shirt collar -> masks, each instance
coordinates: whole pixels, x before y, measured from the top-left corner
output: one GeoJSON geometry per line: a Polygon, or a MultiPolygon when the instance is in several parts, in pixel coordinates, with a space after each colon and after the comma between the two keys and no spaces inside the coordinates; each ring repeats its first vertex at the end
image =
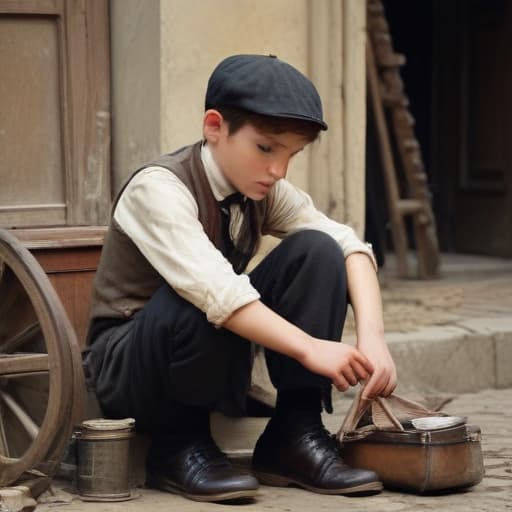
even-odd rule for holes
{"type": "Polygon", "coordinates": [[[215,161],[211,150],[205,141],[201,148],[201,159],[208,180],[214,196],[217,201],[220,201],[224,199],[229,195],[237,191],[228,181],[215,161]]]}

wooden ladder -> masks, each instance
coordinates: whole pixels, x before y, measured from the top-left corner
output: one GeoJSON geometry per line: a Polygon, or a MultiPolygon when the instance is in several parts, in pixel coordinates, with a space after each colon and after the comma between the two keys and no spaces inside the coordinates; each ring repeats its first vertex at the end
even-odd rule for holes
{"type": "Polygon", "coordinates": [[[419,144],[414,133],[414,120],[408,108],[408,101],[400,75],[400,67],[405,64],[405,57],[395,52],[381,0],[367,0],[367,71],[368,91],[377,133],[381,156],[393,244],[397,260],[397,272],[400,277],[409,277],[408,260],[408,245],[404,217],[412,214],[414,235],[418,262],[417,277],[426,279],[439,277],[440,256],[434,216],[432,211],[429,187],[425,172],[419,144]],[[407,186],[407,197],[401,197],[398,182],[392,140],[394,140],[398,155],[396,160],[403,170],[407,186]]]}

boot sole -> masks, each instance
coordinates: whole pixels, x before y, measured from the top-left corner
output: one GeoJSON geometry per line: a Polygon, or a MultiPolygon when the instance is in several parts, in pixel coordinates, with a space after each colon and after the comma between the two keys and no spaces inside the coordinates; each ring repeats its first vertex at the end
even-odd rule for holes
{"type": "Polygon", "coordinates": [[[381,481],[370,482],[342,488],[329,489],[316,487],[296,479],[296,478],[270,473],[253,470],[253,473],[261,484],[270,486],[281,487],[288,487],[292,485],[301,487],[316,493],[331,495],[339,495],[362,496],[376,494],[383,490],[383,485],[381,481]]]}
{"type": "Polygon", "coordinates": [[[234,500],[248,499],[256,497],[258,493],[258,489],[251,489],[223,492],[224,493],[208,494],[195,494],[186,492],[169,479],[161,477],[152,477],[146,482],[146,486],[152,488],[161,490],[182,496],[195,501],[204,502],[218,502],[234,500]]]}

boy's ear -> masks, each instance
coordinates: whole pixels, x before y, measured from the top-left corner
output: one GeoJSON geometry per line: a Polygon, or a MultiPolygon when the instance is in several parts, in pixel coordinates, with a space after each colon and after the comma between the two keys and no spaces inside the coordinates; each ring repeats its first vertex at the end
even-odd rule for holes
{"type": "Polygon", "coordinates": [[[225,122],[221,113],[214,109],[210,109],[205,112],[203,120],[203,135],[206,140],[210,143],[214,143],[217,141],[221,131],[222,126],[225,122]]]}

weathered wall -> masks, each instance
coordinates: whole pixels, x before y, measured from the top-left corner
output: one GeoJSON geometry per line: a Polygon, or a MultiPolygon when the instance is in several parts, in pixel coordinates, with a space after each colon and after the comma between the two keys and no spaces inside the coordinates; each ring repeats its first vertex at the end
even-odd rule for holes
{"type": "Polygon", "coordinates": [[[135,166],[160,154],[161,149],[160,138],[161,97],[160,36],[160,0],[112,0],[110,4],[111,32],[112,105],[112,193],[116,193],[125,178],[135,166]]]}
{"type": "Polygon", "coordinates": [[[357,0],[146,0],[142,3],[132,0],[112,0],[112,49],[114,124],[113,132],[114,192],[133,168],[148,158],[200,139],[204,96],[208,77],[217,63],[226,56],[237,53],[272,53],[289,62],[310,77],[318,87],[322,97],[329,130],[307,151],[297,157],[290,167],[289,179],[312,194],[319,207],[336,219],[346,221],[361,231],[364,220],[364,122],[365,118],[364,81],[364,39],[365,3],[357,0]]]}
{"type": "MultiPolygon", "coordinates": [[[[201,126],[207,80],[217,63],[228,55],[239,53],[272,53],[289,62],[303,72],[308,74],[308,43],[307,0],[175,0],[161,2],[161,28],[162,109],[161,142],[163,148],[178,147],[201,138],[201,126]]],[[[295,161],[291,171],[292,179],[303,185],[305,181],[307,157],[295,161]]]]}
{"type": "Polygon", "coordinates": [[[325,115],[329,128],[321,143],[313,147],[308,172],[310,192],[319,208],[333,218],[351,225],[361,236],[364,231],[365,184],[364,180],[366,112],[365,107],[365,71],[366,9],[365,2],[358,0],[311,0],[309,6],[310,44],[308,49],[310,65],[310,76],[317,86],[323,99],[325,115]]]}

